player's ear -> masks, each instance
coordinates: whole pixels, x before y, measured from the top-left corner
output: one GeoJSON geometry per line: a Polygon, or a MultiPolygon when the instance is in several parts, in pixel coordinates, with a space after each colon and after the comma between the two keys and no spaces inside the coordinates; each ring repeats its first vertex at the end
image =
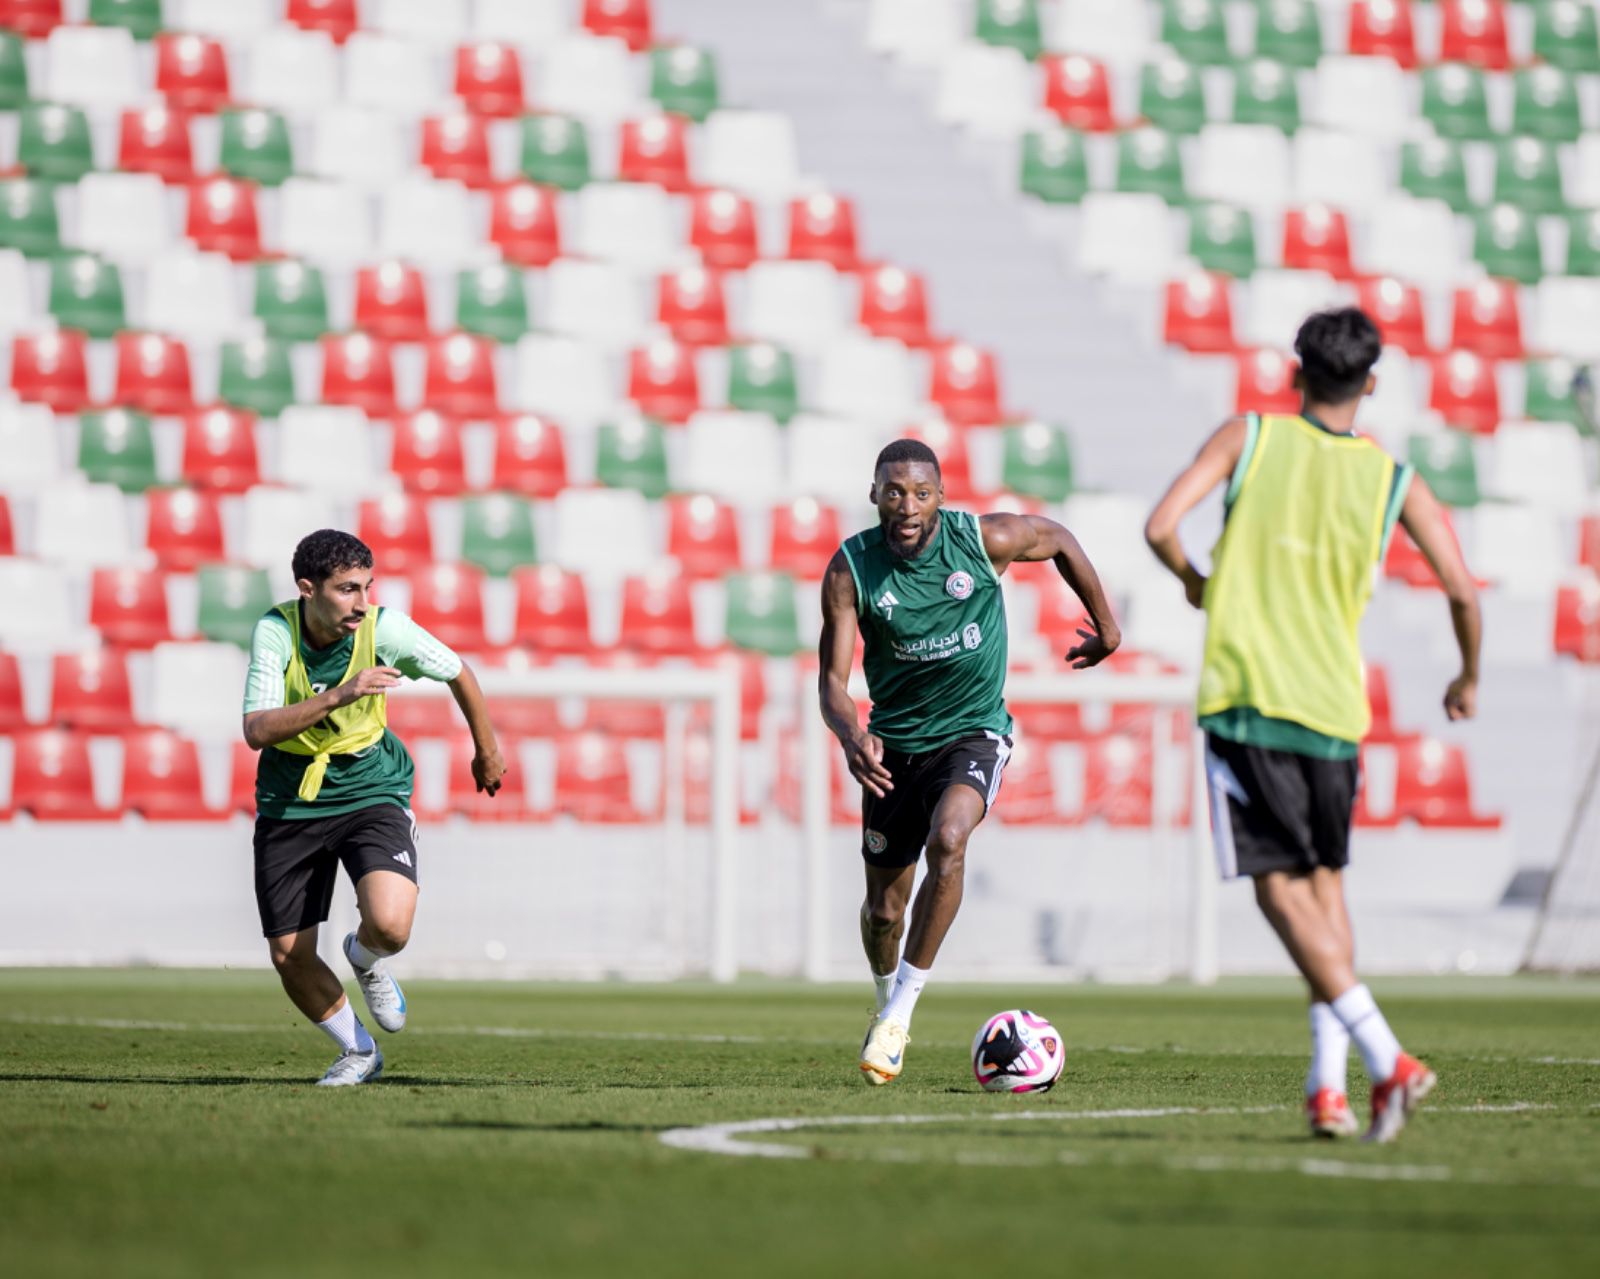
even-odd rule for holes
{"type": "Polygon", "coordinates": [[[296,583],[299,593],[302,598],[309,599],[313,597],[316,589],[314,584],[308,579],[300,578],[296,583]]]}
{"type": "Polygon", "coordinates": [[[869,488],[869,501],[873,506],[877,506],[879,502],[878,488],[875,482],[869,488]]]}
{"type": "Polygon", "coordinates": [[[1377,379],[1375,374],[1369,373],[1365,385],[1363,392],[1363,396],[1371,396],[1375,392],[1377,385],[1377,379]]]}
{"type": "Polygon", "coordinates": [[[1293,365],[1292,386],[1296,391],[1304,392],[1306,389],[1306,384],[1302,368],[1296,361],[1293,365]]]}

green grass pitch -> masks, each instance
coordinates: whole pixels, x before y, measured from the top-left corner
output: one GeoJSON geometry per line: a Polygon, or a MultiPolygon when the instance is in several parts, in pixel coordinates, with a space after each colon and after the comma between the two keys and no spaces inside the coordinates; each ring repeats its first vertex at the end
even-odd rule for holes
{"type": "MultiPolygon", "coordinates": [[[[918,1009],[905,1077],[887,1088],[867,1088],[853,1064],[869,990],[746,981],[733,987],[408,983],[411,1025],[385,1041],[386,1079],[358,1090],[314,1089],[332,1046],[295,1017],[268,972],[0,971],[0,1268],[8,1277],[326,1275],[770,1276],[1020,1274],[1134,1276],[1535,1276],[1600,1274],[1600,983],[1484,980],[1374,983],[1403,1040],[1439,1070],[1440,1086],[1395,1147],[1310,1142],[1301,1132],[1304,1008],[1290,982],[1233,982],[1215,988],[985,988],[933,983],[918,1009]],[[985,1096],[970,1081],[968,1042],[986,1014],[1020,1004],[1052,1017],[1069,1043],[1064,1081],[1044,1097],[985,1096]]],[[[1364,1111],[1365,1081],[1352,1061],[1352,1098],[1364,1111]]]]}

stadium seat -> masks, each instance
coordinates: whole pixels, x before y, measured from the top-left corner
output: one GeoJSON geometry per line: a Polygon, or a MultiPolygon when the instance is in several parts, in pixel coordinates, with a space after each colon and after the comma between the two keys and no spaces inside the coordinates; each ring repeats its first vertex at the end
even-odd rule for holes
{"type": "Polygon", "coordinates": [[[546,326],[555,332],[579,339],[581,344],[597,354],[602,350],[610,352],[642,342],[648,329],[648,315],[637,272],[620,263],[563,257],[552,264],[546,274],[546,326]]]}
{"type": "Polygon", "coordinates": [[[719,80],[716,59],[711,50],[683,44],[662,44],[651,50],[650,95],[663,110],[702,123],[720,104],[719,80]]]}
{"type": "Polygon", "coordinates": [[[500,249],[507,262],[524,267],[543,267],[560,255],[562,240],[555,191],[529,182],[519,181],[496,187],[491,193],[489,241],[500,249]]]}
{"type": "Polygon", "coordinates": [[[60,229],[55,203],[55,183],[22,179],[0,180],[0,247],[15,248],[30,257],[52,257],[61,251],[60,229]]]}
{"type": "Polygon", "coordinates": [[[474,566],[463,564],[438,564],[410,575],[411,595],[411,615],[417,623],[445,645],[462,652],[473,653],[481,651],[487,646],[482,598],[483,572],[474,566]]]}
{"type": "Polygon", "coordinates": [[[1182,206],[1188,199],[1181,154],[1176,137],[1157,128],[1143,127],[1121,133],[1117,140],[1115,190],[1127,193],[1143,193],[1157,195],[1169,205],[1182,206]]]}
{"type": "Polygon", "coordinates": [[[134,725],[134,714],[127,662],[122,652],[111,648],[96,648],[73,654],[57,654],[52,661],[50,723],[88,733],[118,733],[134,725]]]}
{"type": "Polygon", "coordinates": [[[1379,326],[1385,346],[1396,346],[1410,355],[1428,355],[1431,349],[1426,331],[1421,292],[1416,286],[1391,276],[1368,276],[1357,280],[1357,303],[1379,326]]]}
{"type": "Polygon", "coordinates": [[[772,509],[768,566],[772,571],[787,573],[802,582],[820,581],[841,540],[838,511],[809,496],[795,498],[772,509]]]}
{"type": "Polygon", "coordinates": [[[665,114],[653,114],[643,118],[625,121],[620,127],[617,175],[622,181],[652,184],[674,193],[687,192],[692,186],[688,148],[688,122],[682,118],[665,114]]]}
{"type": "Polygon", "coordinates": [[[567,469],[565,447],[560,428],[552,422],[533,414],[518,414],[497,418],[494,424],[494,449],[492,484],[497,489],[542,498],[552,497],[567,486],[567,469]]]}
{"type": "Polygon", "coordinates": [[[1440,199],[1458,213],[1470,212],[1475,206],[1469,191],[1463,153],[1460,145],[1452,139],[1433,137],[1407,141],[1402,144],[1400,180],[1401,188],[1417,199],[1440,199]]]}
{"type": "Polygon", "coordinates": [[[466,497],[462,503],[462,560],[495,577],[504,577],[521,567],[535,562],[538,557],[531,505],[526,499],[512,494],[495,493],[466,497]]]}
{"type": "Polygon", "coordinates": [[[333,40],[325,31],[302,30],[279,24],[248,40],[246,91],[240,95],[246,101],[295,118],[309,120],[335,105],[339,96],[341,58],[333,40]]]}
{"type": "Polygon", "coordinates": [[[418,814],[425,819],[441,818],[451,814],[463,816],[472,822],[524,822],[549,816],[532,810],[525,771],[520,765],[518,742],[508,735],[501,738],[500,745],[507,767],[500,786],[493,796],[479,792],[471,770],[476,748],[471,737],[458,732],[452,737],[448,755],[448,774],[446,807],[443,812],[423,812],[418,814]]]}
{"type": "Polygon", "coordinates": [[[1322,30],[1316,0],[1254,0],[1256,53],[1294,67],[1303,68],[1314,67],[1321,57],[1323,50],[1322,30]]]}
{"type": "Polygon", "coordinates": [[[680,256],[679,234],[673,223],[673,201],[661,188],[646,184],[619,182],[590,184],[576,197],[577,213],[574,243],[578,254],[643,271],[658,271],[680,256]]]}
{"type": "Polygon", "coordinates": [[[457,325],[465,332],[490,338],[497,342],[510,343],[519,340],[530,328],[523,272],[503,263],[492,264],[464,270],[457,275],[457,325]]]}
{"type": "Polygon", "coordinates": [[[1475,454],[1471,437],[1462,431],[1446,430],[1412,435],[1408,441],[1407,460],[1440,500],[1451,506],[1468,507],[1477,505],[1481,498],[1475,454]]]}
{"type": "Polygon", "coordinates": [[[1216,274],[1248,278],[1255,271],[1257,265],[1254,220],[1247,211],[1236,206],[1212,201],[1196,205],[1190,210],[1188,251],[1202,270],[1216,274]]]}
{"type": "Polygon", "coordinates": [[[267,186],[279,186],[295,172],[292,144],[286,121],[282,115],[268,109],[253,108],[222,112],[219,169],[233,177],[267,186]]]}
{"type": "Polygon", "coordinates": [[[934,350],[928,399],[939,407],[949,421],[961,425],[991,424],[1004,421],[997,367],[992,353],[957,340],[934,350]]]}
{"type": "MultiPolygon", "coordinates": [[[[941,472],[947,500],[959,503],[970,503],[976,500],[968,441],[970,432],[940,416],[923,419],[903,429],[901,435],[927,444],[940,459],[941,472]]],[[[879,441],[864,436],[857,428],[853,433],[860,443],[860,464],[841,466],[837,483],[839,500],[854,505],[860,496],[859,477],[871,474],[879,441]]],[[[844,449],[834,449],[835,459],[855,459],[844,449]]]]}
{"type": "Polygon", "coordinates": [[[1511,63],[1504,6],[1497,0],[1443,0],[1439,7],[1441,24],[1439,43],[1439,61],[1469,63],[1493,71],[1505,71],[1511,63]]]}
{"type": "Polygon", "coordinates": [[[16,656],[7,652],[0,652],[0,732],[7,735],[26,730],[32,726],[31,721],[27,718],[20,669],[16,656]]]}
{"type": "Polygon", "coordinates": [[[641,102],[633,63],[625,44],[621,40],[572,33],[561,38],[549,50],[542,64],[542,71],[534,87],[535,98],[545,108],[584,119],[594,125],[609,127],[638,112],[641,102]]]}
{"type": "Polygon", "coordinates": [[[168,33],[157,36],[155,41],[156,61],[155,87],[174,111],[213,114],[231,101],[231,84],[226,50],[218,40],[201,35],[168,33]]]}
{"type": "Polygon", "coordinates": [[[1567,238],[1566,255],[1562,273],[1568,276],[1600,277],[1600,210],[1571,210],[1566,217],[1567,238]]]}
{"type": "Polygon", "coordinates": [[[802,355],[815,355],[837,338],[845,322],[841,283],[832,268],[820,262],[765,261],[754,264],[746,274],[746,306],[744,327],[752,336],[789,347],[802,355]]]}
{"type": "Polygon", "coordinates": [[[874,337],[892,339],[910,347],[932,346],[936,340],[930,329],[926,287],[923,276],[884,263],[867,269],[860,275],[860,301],[858,324],[874,337]]]}
{"type": "Polygon", "coordinates": [[[495,345],[490,339],[465,332],[456,332],[431,338],[426,344],[423,399],[426,406],[450,416],[476,420],[491,418],[499,412],[499,398],[495,368],[495,345]]]}
{"type": "MultiPolygon", "coordinates": [[[[159,570],[127,567],[103,567],[93,570],[90,589],[89,621],[106,645],[122,649],[147,649],[172,639],[164,573],[159,570]]],[[[3,664],[6,658],[0,655],[0,702],[3,702],[3,664]]],[[[0,731],[4,731],[5,711],[0,704],[0,731]]]]}
{"type": "Polygon", "coordinates": [[[17,163],[29,176],[50,181],[73,182],[95,167],[88,121],[84,111],[76,106],[51,103],[24,103],[17,112],[17,163]]]}
{"type": "MultiPolygon", "coordinates": [[[[16,110],[29,101],[29,81],[24,42],[14,30],[0,31],[0,110],[16,110]]],[[[7,13],[8,20],[15,24],[15,14],[7,13]]]]}
{"type": "Polygon", "coordinates": [[[713,269],[742,270],[751,265],[759,255],[757,230],[753,204],[747,197],[729,189],[705,189],[692,193],[691,202],[689,244],[700,253],[704,266],[713,269]]]}
{"type": "Polygon", "coordinates": [[[1368,212],[1362,257],[1363,271],[1396,275],[1430,288],[1453,287],[1462,272],[1454,217],[1448,206],[1437,200],[1417,200],[1399,194],[1380,201],[1368,212]]]}
{"type": "Polygon", "coordinates": [[[467,488],[467,480],[460,428],[456,422],[431,410],[423,410],[398,416],[391,423],[391,451],[390,468],[407,491],[432,496],[456,496],[467,488]]]}
{"type": "Polygon", "coordinates": [[[656,321],[667,328],[676,341],[691,346],[723,346],[730,341],[725,297],[720,274],[698,266],[687,266],[660,276],[657,285],[656,321]]]}
{"type": "Polygon", "coordinates": [[[1196,271],[1167,284],[1163,328],[1163,341],[1197,352],[1231,352],[1236,346],[1233,331],[1232,310],[1228,276],[1196,271]]]}
{"type": "Polygon", "coordinates": [[[1565,425],[1521,422],[1501,428],[1490,447],[1490,484],[1494,497],[1503,501],[1525,504],[1562,516],[1576,516],[1584,510],[1590,498],[1585,443],[1565,425]]]}
{"type": "Polygon", "coordinates": [[[550,414],[566,424],[581,427],[591,425],[613,411],[616,400],[612,375],[598,346],[568,338],[529,333],[517,345],[517,383],[514,405],[521,410],[550,414]]]}
{"type": "Polygon", "coordinates": [[[336,42],[341,44],[361,26],[357,0],[286,0],[285,20],[305,30],[325,32],[336,42]]]}
{"type": "Polygon", "coordinates": [[[378,243],[380,252],[403,259],[429,270],[454,270],[488,258],[473,216],[470,193],[459,183],[412,175],[392,185],[382,194],[378,243]]]}
{"type": "Polygon", "coordinates": [[[319,265],[345,267],[374,257],[374,237],[369,202],[364,192],[354,185],[301,177],[289,177],[283,181],[280,191],[279,227],[276,248],[291,256],[303,258],[319,265]]]}
{"type": "Polygon", "coordinates": [[[1447,424],[1463,429],[1483,433],[1493,433],[1500,420],[1499,396],[1493,366],[1471,351],[1453,351],[1431,357],[1431,384],[1428,407],[1441,415],[1447,424]]]}
{"type": "Polygon", "coordinates": [[[793,579],[786,573],[770,572],[733,573],[724,579],[725,593],[724,635],[729,643],[737,647],[784,657],[791,656],[803,647],[799,631],[793,579]]]}
{"type": "Polygon", "coordinates": [[[321,400],[327,404],[355,407],[371,416],[385,417],[397,412],[391,350],[388,343],[358,332],[346,335],[326,335],[320,343],[323,361],[321,400]]]}
{"type": "Polygon", "coordinates": [[[703,412],[696,414],[687,427],[677,485],[685,491],[706,491],[742,506],[769,505],[787,488],[784,464],[784,438],[774,422],[758,414],[733,411],[703,412]]]}
{"type": "Polygon", "coordinates": [[[629,417],[618,422],[601,425],[596,439],[595,478],[600,484],[614,488],[632,489],[651,499],[662,498],[670,488],[666,434],[660,423],[629,417]]]}
{"type": "Polygon", "coordinates": [[[673,423],[684,423],[700,406],[699,388],[693,349],[668,338],[659,338],[629,353],[627,395],[647,417],[673,423]]]}
{"type": "Polygon", "coordinates": [[[20,334],[13,337],[11,360],[11,387],[18,399],[45,404],[55,413],[76,413],[87,405],[89,398],[86,368],[86,343],[83,334],[68,329],[34,335],[20,334]]]}
{"type": "Polygon", "coordinates": [[[1294,204],[1321,203],[1359,216],[1368,213],[1393,191],[1392,148],[1386,141],[1355,132],[1325,127],[1304,128],[1292,141],[1294,204]]]}
{"type": "Polygon", "coordinates": [[[1589,429],[1585,416],[1575,394],[1575,385],[1579,370],[1572,361],[1559,358],[1528,362],[1524,368],[1525,399],[1522,416],[1529,419],[1570,423],[1582,432],[1589,429]]]}
{"type": "Polygon", "coordinates": [[[1242,350],[1236,354],[1236,385],[1234,405],[1234,413],[1292,414],[1299,411],[1300,395],[1293,384],[1294,363],[1279,350],[1273,349],[1242,350]]]}
{"type": "Polygon", "coordinates": [[[1044,106],[1065,126],[1087,132],[1106,132],[1116,127],[1106,66],[1095,60],[1076,53],[1060,57],[1045,57],[1040,60],[1045,74],[1044,106]]]}
{"type": "Polygon", "coordinates": [[[138,262],[160,253],[169,241],[166,201],[162,181],[150,174],[97,173],[86,174],[78,183],[77,246],[119,260],[138,262]]]}
{"type": "Polygon", "coordinates": [[[96,801],[86,737],[52,728],[20,732],[14,738],[11,808],[26,813],[40,821],[75,821],[114,820],[122,815],[119,808],[102,808],[96,801]]]}
{"type": "Polygon", "coordinates": [[[0,648],[22,655],[75,651],[94,643],[94,633],[85,629],[78,622],[79,609],[69,588],[68,575],[63,573],[60,566],[33,559],[0,558],[0,590],[7,599],[27,599],[29,608],[0,610],[0,648]]]}
{"type": "Polygon", "coordinates": [[[1411,128],[1412,113],[1410,91],[1411,76],[1386,57],[1331,55],[1323,58],[1316,69],[1310,122],[1331,130],[1344,131],[1390,144],[1401,139],[1411,128]]]}
{"type": "Polygon", "coordinates": [[[238,342],[223,343],[219,351],[219,400],[229,406],[269,417],[277,416],[296,401],[288,344],[271,338],[254,337],[238,342]]]}
{"type": "Polygon", "coordinates": [[[106,340],[127,325],[121,274],[115,263],[105,262],[90,254],[69,254],[53,258],[50,262],[49,310],[60,326],[79,330],[92,338],[106,340]]]}
{"type": "Polygon", "coordinates": [[[50,101],[98,109],[113,109],[137,100],[143,92],[138,50],[131,33],[123,29],[88,26],[61,26],[52,31],[45,41],[47,72],[43,97],[50,101]]]}
{"type": "Polygon", "coordinates": [[[1065,501],[1074,489],[1074,471],[1070,439],[1064,429],[1044,422],[1031,421],[1012,425],[1004,429],[1001,483],[1011,492],[1049,502],[1065,501]]]}
{"type": "Polygon", "coordinates": [[[1476,828],[1499,828],[1501,817],[1476,814],[1471,801],[1465,751],[1461,746],[1427,738],[1400,741],[1396,746],[1396,772],[1393,816],[1400,820],[1410,819],[1425,827],[1476,828]]]}
{"type": "Polygon", "coordinates": [[[1600,514],[1585,515],[1580,521],[1579,530],[1579,549],[1578,564],[1600,576],[1600,514]]]}
{"type": "Polygon", "coordinates": [[[538,114],[523,117],[521,134],[520,173],[531,181],[542,186],[577,191],[589,182],[591,174],[588,134],[581,121],[557,114],[538,114]]]}
{"type": "Polygon", "coordinates": [[[123,770],[121,801],[124,809],[152,821],[212,821],[221,819],[227,814],[211,808],[205,802],[198,753],[194,743],[164,728],[148,728],[124,735],[123,770]]]}
{"type": "Polygon", "coordinates": [[[1543,352],[1581,362],[1600,361],[1600,279],[1549,277],[1538,285],[1533,308],[1536,319],[1529,341],[1532,347],[1543,352]]]}
{"type": "Polygon", "coordinates": [[[1532,50],[1535,58],[1573,73],[1600,73],[1600,43],[1596,34],[1596,15],[1593,7],[1579,0],[1548,0],[1533,6],[1534,29],[1532,50]]]}
{"type": "Polygon", "coordinates": [[[227,492],[240,492],[260,482],[260,471],[254,432],[255,418],[247,412],[222,406],[217,406],[185,414],[181,471],[184,481],[199,488],[227,492]]]}
{"type": "Polygon", "coordinates": [[[209,563],[197,569],[198,594],[198,631],[205,639],[249,649],[255,624],[274,604],[273,594],[266,569],[209,563]]]}
{"type": "Polygon", "coordinates": [[[521,642],[552,654],[589,654],[594,648],[590,633],[587,593],[582,576],[554,565],[547,564],[516,570],[510,575],[516,594],[515,633],[521,642]]]}
{"type": "Polygon", "coordinates": [[[128,109],[122,113],[119,132],[118,167],[127,172],[150,173],[169,183],[186,183],[193,180],[195,172],[188,115],[163,104],[140,109],[128,109]]]}
{"type": "Polygon", "coordinates": [[[1403,69],[1412,70],[1419,66],[1410,0],[1352,0],[1349,6],[1346,44],[1350,54],[1390,58],[1403,69]]]}
{"type": "Polygon", "coordinates": [[[381,0],[374,15],[372,5],[368,4],[364,16],[367,25],[388,34],[404,37],[425,45],[441,49],[457,45],[468,34],[468,0],[381,0]]]}
{"type": "Polygon", "coordinates": [[[274,580],[288,585],[291,579],[286,571],[303,530],[332,526],[339,522],[326,492],[298,488],[258,485],[242,494],[242,532],[235,541],[231,558],[238,562],[266,568],[279,575],[274,580]]]}
{"type": "Polygon", "coordinates": [[[304,490],[337,492],[349,501],[362,494],[387,492],[394,488],[391,473],[374,465],[374,431],[360,408],[319,403],[312,405],[297,405],[285,409],[279,417],[277,471],[280,482],[304,490]]]}
{"type": "Polygon", "coordinates": [[[815,404],[820,412],[893,426],[915,415],[921,401],[912,357],[901,343],[852,332],[844,335],[824,352],[819,363],[815,404]]]}
{"type": "Polygon", "coordinates": [[[1221,0],[1162,0],[1161,9],[1160,40],[1188,62],[1204,66],[1230,66],[1233,60],[1228,44],[1221,0]]]}
{"type": "Polygon", "coordinates": [[[938,68],[934,102],[934,117],[943,124],[959,127],[975,137],[989,139],[1009,139],[1029,123],[1036,104],[1032,66],[1017,50],[992,46],[976,41],[968,41],[957,48],[938,68]]]}
{"type": "Polygon", "coordinates": [[[1523,355],[1523,342],[1516,286],[1503,280],[1487,279],[1455,291],[1452,306],[1451,348],[1471,351],[1487,359],[1520,359],[1523,355]]]}
{"type": "Polygon", "coordinates": [[[667,554],[674,559],[683,575],[691,579],[715,579],[742,566],[738,520],[733,508],[706,494],[669,498],[666,504],[668,520],[667,554]]]}
{"type": "Polygon", "coordinates": [[[477,116],[492,118],[514,118],[522,116],[527,111],[524,76],[519,51],[514,44],[486,41],[481,43],[461,45],[455,52],[453,90],[468,111],[477,116]]]}
{"type": "Polygon", "coordinates": [[[1496,136],[1489,117],[1486,83],[1483,72],[1475,67],[1459,64],[1445,64],[1423,70],[1421,116],[1432,126],[1439,136],[1461,141],[1486,141],[1496,136]]]}
{"type": "Polygon", "coordinates": [[[1098,820],[1112,827],[1149,827],[1152,823],[1153,801],[1153,746],[1149,734],[1128,732],[1088,739],[1082,745],[1084,764],[1084,784],[1082,820],[1098,820]]]}
{"type": "Polygon", "coordinates": [[[1021,140],[1021,190],[1050,204],[1077,204],[1090,189],[1083,135],[1076,130],[1057,125],[1048,128],[1029,130],[1021,140]]]}
{"type": "Polygon", "coordinates": [[[403,143],[397,120],[387,110],[370,107],[339,105],[319,113],[312,131],[312,145],[308,171],[317,176],[371,190],[382,191],[405,174],[410,158],[403,143]]]}
{"type": "Polygon", "coordinates": [[[223,254],[236,261],[253,261],[261,256],[261,233],[254,186],[218,175],[190,185],[188,192],[185,236],[200,249],[223,254]]]}
{"type": "Polygon", "coordinates": [[[800,182],[800,173],[794,127],[788,117],[775,113],[721,108],[711,113],[700,129],[698,179],[705,186],[731,189],[754,199],[779,200],[791,198],[800,182]]]}
{"type": "Polygon", "coordinates": [[[78,469],[92,482],[113,484],[127,492],[139,493],[157,483],[155,448],[150,419],[143,414],[120,409],[81,413],[79,418],[78,469]]]}
{"type": "Polygon", "coordinates": [[[1291,203],[1291,146],[1286,136],[1274,126],[1210,123],[1201,131],[1195,164],[1188,170],[1190,195],[1203,199],[1242,204],[1250,208],[1281,208],[1291,203]]]}
{"type": "Polygon", "coordinates": [[[357,513],[357,535],[372,550],[376,566],[385,576],[411,573],[431,564],[435,560],[433,540],[426,501],[414,495],[396,493],[360,500],[357,513]]]}
{"type": "MultiPolygon", "coordinates": [[[[896,432],[890,427],[833,416],[799,414],[785,429],[788,458],[782,483],[774,487],[768,500],[773,503],[795,495],[804,495],[842,506],[859,506],[864,495],[863,481],[870,479],[878,451],[896,432]]],[[[953,460],[940,454],[946,497],[953,501],[961,500],[953,460]]],[[[916,433],[914,428],[904,431],[909,435],[916,433]]]]}
{"type": "Polygon", "coordinates": [[[757,342],[733,347],[729,354],[729,383],[727,393],[728,405],[735,410],[765,414],[785,424],[800,410],[794,359],[788,351],[774,344],[757,342]]]}
{"type": "Polygon", "coordinates": [[[1512,133],[1560,142],[1575,142],[1584,131],[1575,77],[1555,66],[1538,66],[1518,70],[1514,76],[1514,96],[1512,118],[1512,133]]]}
{"type": "Polygon", "coordinates": [[[628,824],[654,820],[657,815],[658,803],[643,809],[633,799],[631,773],[622,743],[616,736],[593,732],[561,735],[556,740],[555,789],[555,812],[583,823],[628,824]]]}
{"type": "Polygon", "coordinates": [[[1298,86],[1294,70],[1285,64],[1265,58],[1255,58],[1240,67],[1235,78],[1232,118],[1235,123],[1276,127],[1287,134],[1293,134],[1300,128],[1302,117],[1298,86]]]}
{"type": "Polygon", "coordinates": [[[14,523],[9,500],[4,494],[0,494],[0,557],[10,557],[16,554],[14,523]]]}
{"type": "Polygon", "coordinates": [[[1563,213],[1568,206],[1563,190],[1563,183],[1557,144],[1546,139],[1528,136],[1501,138],[1496,144],[1494,201],[1515,205],[1530,214],[1563,213]]]}
{"type": "Polygon", "coordinates": [[[146,263],[142,326],[203,345],[238,333],[242,320],[235,300],[235,282],[232,262],[221,253],[199,252],[184,246],[176,251],[166,253],[146,263]]]}
{"type": "Polygon", "coordinates": [[[1559,586],[1557,591],[1553,639],[1554,651],[1559,655],[1568,655],[1584,662],[1600,662],[1600,578],[1592,575],[1579,581],[1559,586]]]}
{"type": "Polygon", "coordinates": [[[568,13],[570,6],[565,0],[479,0],[473,7],[473,35],[541,49],[550,45],[567,30],[570,20],[568,13]]]}
{"type": "Polygon", "coordinates": [[[1474,257],[1489,275],[1526,284],[1536,284],[1543,276],[1542,257],[1536,217],[1513,204],[1497,203],[1473,215],[1474,257]]]}
{"type": "Polygon", "coordinates": [[[471,189],[487,188],[493,181],[488,125],[488,119],[463,112],[424,119],[421,124],[421,164],[437,178],[459,181],[471,189]]]}
{"type": "Polygon", "coordinates": [[[787,255],[790,259],[824,261],[843,271],[855,270],[860,264],[854,206],[850,199],[823,193],[818,193],[789,202],[788,213],[787,255]]]}
{"type": "Polygon", "coordinates": [[[428,336],[430,329],[425,282],[419,270],[402,262],[391,260],[361,267],[355,275],[354,325],[375,339],[397,342],[420,342],[428,336]]]}
{"type": "Polygon", "coordinates": [[[619,642],[623,647],[638,652],[662,656],[690,654],[700,647],[696,639],[689,581],[672,567],[647,574],[627,577],[623,582],[619,642]]]}
{"type": "Polygon", "coordinates": [[[1354,274],[1351,258],[1350,234],[1344,213],[1325,204],[1318,203],[1285,211],[1281,259],[1284,267],[1296,270],[1321,271],[1339,280],[1350,280],[1354,274]]]}
{"type": "Polygon", "coordinates": [[[1176,57],[1167,57],[1145,64],[1140,73],[1139,115],[1144,122],[1175,135],[1196,134],[1207,120],[1202,79],[1199,68],[1176,57]]]}
{"type": "Polygon", "coordinates": [[[1014,49],[1025,58],[1031,60],[1039,56],[1044,46],[1038,0],[977,0],[973,33],[981,42],[1000,47],[1014,49]]]}

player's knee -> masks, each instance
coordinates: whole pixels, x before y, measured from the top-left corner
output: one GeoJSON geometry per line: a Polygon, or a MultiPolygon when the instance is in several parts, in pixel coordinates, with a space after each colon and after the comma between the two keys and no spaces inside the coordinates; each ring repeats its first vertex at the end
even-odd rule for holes
{"type": "Polygon", "coordinates": [[[967,841],[970,833],[963,823],[945,823],[930,832],[926,849],[930,872],[946,877],[962,874],[964,862],[967,841]]]}
{"type": "Polygon", "coordinates": [[[863,904],[862,919],[868,930],[875,936],[886,936],[892,934],[901,926],[904,916],[904,903],[887,897],[870,899],[863,904]]]}
{"type": "Polygon", "coordinates": [[[315,959],[315,948],[297,943],[294,938],[268,938],[269,952],[274,968],[281,974],[293,973],[315,959]]]}
{"type": "Polygon", "coordinates": [[[368,923],[368,929],[377,943],[378,948],[387,954],[394,954],[403,949],[409,941],[410,925],[409,921],[387,921],[368,923]]]}

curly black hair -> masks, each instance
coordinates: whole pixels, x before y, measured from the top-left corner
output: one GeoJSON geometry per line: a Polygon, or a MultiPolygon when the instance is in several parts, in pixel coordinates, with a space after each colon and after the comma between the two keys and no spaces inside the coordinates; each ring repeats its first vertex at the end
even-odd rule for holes
{"type": "Polygon", "coordinates": [[[320,529],[306,536],[298,544],[292,557],[292,570],[296,580],[309,580],[316,586],[337,574],[354,568],[369,569],[374,565],[373,554],[367,545],[349,533],[334,529],[320,529]]]}
{"type": "Polygon", "coordinates": [[[937,456],[929,446],[919,440],[908,438],[903,438],[891,442],[881,450],[874,465],[874,476],[886,465],[905,462],[926,464],[932,467],[936,475],[942,479],[942,474],[937,456]]]}
{"type": "Polygon", "coordinates": [[[1294,345],[1300,364],[1305,389],[1310,399],[1324,404],[1341,404],[1360,397],[1364,392],[1369,373],[1381,354],[1382,340],[1376,324],[1360,308],[1349,307],[1322,311],[1312,315],[1300,326],[1294,345]]]}

